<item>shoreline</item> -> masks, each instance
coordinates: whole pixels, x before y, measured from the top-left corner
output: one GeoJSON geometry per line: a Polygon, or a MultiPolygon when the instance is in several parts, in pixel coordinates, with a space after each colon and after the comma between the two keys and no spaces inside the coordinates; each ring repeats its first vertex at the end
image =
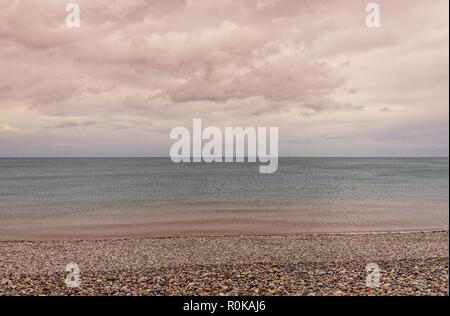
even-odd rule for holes
{"type": "Polygon", "coordinates": [[[244,217],[224,220],[223,218],[197,219],[190,218],[184,221],[172,218],[160,221],[146,221],[110,222],[101,224],[96,221],[89,223],[84,222],[68,224],[63,222],[49,226],[36,227],[32,224],[30,227],[10,228],[0,227],[0,242],[7,241],[57,241],[135,239],[164,238],[202,237],[229,236],[282,236],[336,234],[374,234],[395,233],[448,231],[450,227],[443,225],[439,227],[433,226],[415,227],[411,225],[398,224],[384,225],[364,225],[356,227],[352,225],[320,225],[309,223],[298,224],[293,220],[286,222],[279,220],[275,222],[268,219],[258,220],[251,218],[244,217]]]}
{"type": "Polygon", "coordinates": [[[321,231],[282,233],[242,233],[238,232],[232,233],[190,233],[159,236],[157,235],[140,235],[120,236],[98,237],[57,238],[55,239],[39,238],[17,239],[4,238],[0,237],[0,243],[31,242],[74,242],[95,241],[136,240],[159,239],[202,238],[219,238],[242,237],[279,237],[320,236],[325,235],[323,236],[368,235],[406,234],[417,233],[449,233],[449,229],[431,229],[413,229],[409,230],[401,229],[397,230],[363,231],[322,232],[321,231]]]}
{"type": "Polygon", "coordinates": [[[439,231],[305,234],[288,235],[194,236],[159,238],[47,241],[0,241],[0,295],[255,295],[448,295],[449,234],[447,230],[439,231]],[[81,287],[68,289],[64,282],[66,265],[72,261],[80,265],[81,287]],[[372,290],[366,286],[366,265],[370,263],[376,263],[381,269],[381,286],[372,290]]]}

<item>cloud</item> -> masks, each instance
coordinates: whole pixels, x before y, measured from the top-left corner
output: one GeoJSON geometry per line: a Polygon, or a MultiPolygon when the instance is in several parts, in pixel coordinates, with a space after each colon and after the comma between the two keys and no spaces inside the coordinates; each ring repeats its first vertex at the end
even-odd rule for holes
{"type": "Polygon", "coordinates": [[[18,130],[14,128],[7,124],[0,124],[0,131],[6,131],[4,132],[11,131],[18,130]]]}
{"type": "Polygon", "coordinates": [[[87,121],[80,123],[70,121],[68,122],[64,122],[51,126],[47,127],[50,129],[61,129],[79,127],[87,127],[94,126],[96,123],[93,121],[87,121]]]}
{"type": "MultiPolygon", "coordinates": [[[[370,29],[365,26],[365,4],[358,0],[334,1],[318,0],[176,0],[98,1],[78,0],[81,10],[81,28],[65,28],[65,3],[58,0],[40,1],[25,0],[15,1],[0,0],[0,68],[5,75],[0,77],[0,118],[11,126],[18,126],[30,135],[42,134],[48,137],[46,143],[81,140],[82,135],[69,134],[69,129],[84,126],[103,140],[117,139],[117,132],[121,132],[122,144],[117,143],[119,152],[143,142],[146,134],[156,154],[165,154],[168,145],[157,137],[174,126],[187,123],[194,117],[202,117],[205,122],[221,126],[228,124],[258,125],[277,124],[282,128],[298,127],[312,141],[325,140],[330,142],[344,134],[350,141],[352,132],[361,144],[365,134],[369,145],[376,126],[405,124],[406,117],[422,120],[424,126],[432,124],[435,116],[448,116],[448,1],[438,0],[425,4],[422,0],[381,1],[382,28],[370,29]],[[361,130],[352,125],[365,120],[372,122],[361,130]],[[61,138],[55,139],[51,129],[60,130],[61,138]],[[321,128],[327,130],[328,139],[318,134],[321,128]],[[342,131],[342,121],[346,122],[346,130],[342,131]],[[407,112],[409,116],[393,115],[407,112]]],[[[279,149],[291,153],[292,147],[279,149]]],[[[321,148],[325,153],[329,147],[325,144],[321,148]]]]}

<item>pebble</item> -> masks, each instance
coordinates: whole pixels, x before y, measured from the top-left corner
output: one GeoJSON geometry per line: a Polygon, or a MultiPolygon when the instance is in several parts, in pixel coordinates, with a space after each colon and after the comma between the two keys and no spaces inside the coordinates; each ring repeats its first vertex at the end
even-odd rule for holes
{"type": "Polygon", "coordinates": [[[232,295],[306,295],[310,296],[337,295],[448,295],[449,279],[448,232],[429,232],[421,233],[335,234],[318,234],[275,236],[190,237],[111,240],[51,241],[0,242],[0,295],[232,295]],[[65,268],[69,262],[76,262],[80,268],[80,287],[70,288],[64,282],[67,275],[65,268]],[[366,285],[366,267],[368,263],[376,263],[380,268],[380,288],[371,288],[366,285]]]}

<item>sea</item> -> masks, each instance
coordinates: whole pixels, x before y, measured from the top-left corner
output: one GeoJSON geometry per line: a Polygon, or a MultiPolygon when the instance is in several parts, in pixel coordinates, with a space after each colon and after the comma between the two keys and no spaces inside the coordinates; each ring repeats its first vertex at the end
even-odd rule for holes
{"type": "Polygon", "coordinates": [[[270,174],[258,173],[259,163],[174,163],[168,158],[41,158],[37,159],[0,159],[0,239],[92,238],[213,234],[260,234],[362,232],[428,230],[449,230],[449,158],[280,158],[277,172],[270,174]]]}

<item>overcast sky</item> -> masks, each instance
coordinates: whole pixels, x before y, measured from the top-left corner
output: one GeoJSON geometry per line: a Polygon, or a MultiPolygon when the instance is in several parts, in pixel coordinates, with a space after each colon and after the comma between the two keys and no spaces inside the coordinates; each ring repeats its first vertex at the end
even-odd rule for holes
{"type": "Polygon", "coordinates": [[[375,1],[381,5],[381,28],[368,28],[365,23],[367,1],[357,0],[112,0],[77,0],[81,10],[81,28],[67,28],[65,6],[70,1],[0,0],[0,157],[59,156],[168,156],[171,143],[169,132],[175,126],[192,126],[192,118],[201,118],[205,126],[279,126],[280,156],[448,156],[449,130],[449,33],[448,0],[417,0],[375,1]]]}

